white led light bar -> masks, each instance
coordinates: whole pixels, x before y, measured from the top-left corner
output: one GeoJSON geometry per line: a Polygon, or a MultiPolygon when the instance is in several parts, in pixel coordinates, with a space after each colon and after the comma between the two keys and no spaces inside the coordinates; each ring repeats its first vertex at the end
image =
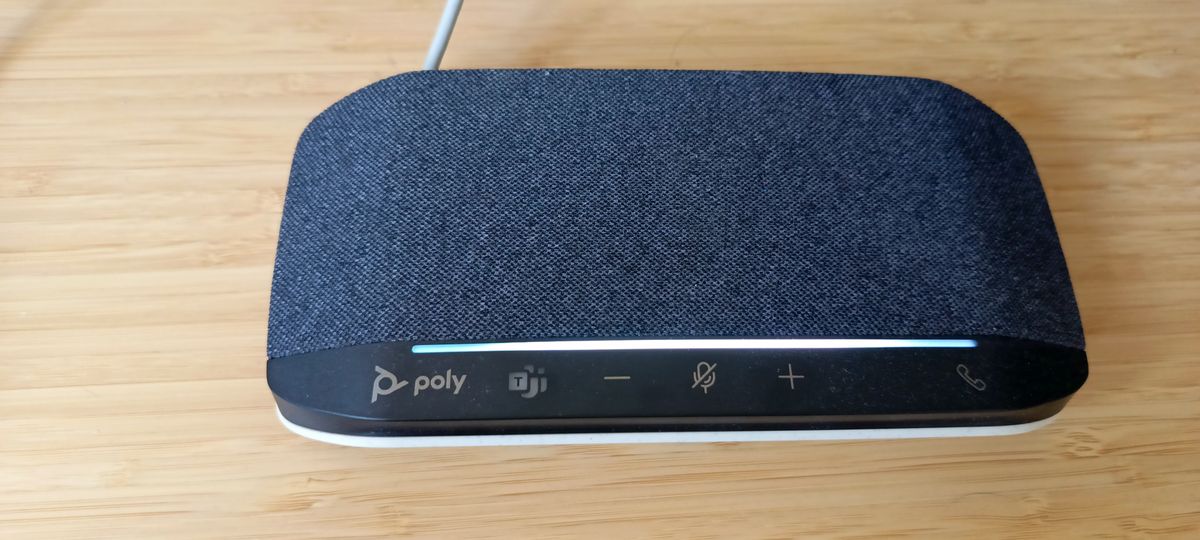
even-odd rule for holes
{"type": "Polygon", "coordinates": [[[973,348],[977,346],[977,341],[969,339],[813,339],[646,339],[624,340],[548,341],[441,344],[421,344],[412,346],[412,354],[424,354],[490,352],[545,352],[578,351],[645,350],[713,350],[776,349],[867,349],[890,348],[973,348]]]}

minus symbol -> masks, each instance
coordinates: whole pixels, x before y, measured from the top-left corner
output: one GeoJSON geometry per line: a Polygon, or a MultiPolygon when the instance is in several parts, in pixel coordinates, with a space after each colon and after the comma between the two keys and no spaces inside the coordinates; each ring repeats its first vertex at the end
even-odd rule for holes
{"type": "Polygon", "coordinates": [[[610,380],[614,381],[625,380],[630,380],[632,376],[623,375],[618,376],[606,376],[602,378],[605,380],[610,380]]]}

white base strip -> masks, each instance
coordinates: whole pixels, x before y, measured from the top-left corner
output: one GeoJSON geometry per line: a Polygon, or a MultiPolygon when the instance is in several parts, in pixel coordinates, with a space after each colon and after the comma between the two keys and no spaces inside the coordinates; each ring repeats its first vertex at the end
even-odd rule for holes
{"type": "Polygon", "coordinates": [[[742,431],[709,431],[590,433],[437,436],[365,436],[330,433],[299,426],[286,419],[277,409],[278,418],[288,430],[307,438],[322,442],[346,446],[370,448],[405,448],[586,444],[733,442],[820,440],[857,440],[989,436],[1012,435],[1028,432],[1049,424],[1054,417],[1029,423],[1012,425],[915,428],[742,431]]]}

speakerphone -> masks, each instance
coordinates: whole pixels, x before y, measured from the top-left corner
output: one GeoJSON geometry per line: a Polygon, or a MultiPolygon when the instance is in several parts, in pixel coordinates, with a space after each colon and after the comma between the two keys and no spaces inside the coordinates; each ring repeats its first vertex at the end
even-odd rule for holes
{"type": "Polygon", "coordinates": [[[1012,125],[970,95],[943,83],[917,78],[770,72],[542,69],[427,71],[402,74],[360,89],[317,116],[299,138],[287,191],[271,295],[267,376],[283,424],[303,436],[358,447],[597,442],[658,442],[898,437],[1019,433],[1043,424],[1059,411],[1088,376],[1083,334],[1065,261],[1041,183],[1026,145],[1012,125]]]}

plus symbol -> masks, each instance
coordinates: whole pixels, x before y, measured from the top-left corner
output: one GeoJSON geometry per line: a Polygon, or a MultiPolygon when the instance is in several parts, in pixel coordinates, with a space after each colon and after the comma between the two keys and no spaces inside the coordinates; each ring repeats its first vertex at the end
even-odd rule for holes
{"type": "Polygon", "coordinates": [[[802,375],[798,375],[794,374],[791,364],[789,362],[788,367],[788,371],[787,375],[781,375],[776,378],[787,380],[791,389],[794,390],[795,388],[795,383],[796,379],[802,379],[805,377],[802,375]]]}

